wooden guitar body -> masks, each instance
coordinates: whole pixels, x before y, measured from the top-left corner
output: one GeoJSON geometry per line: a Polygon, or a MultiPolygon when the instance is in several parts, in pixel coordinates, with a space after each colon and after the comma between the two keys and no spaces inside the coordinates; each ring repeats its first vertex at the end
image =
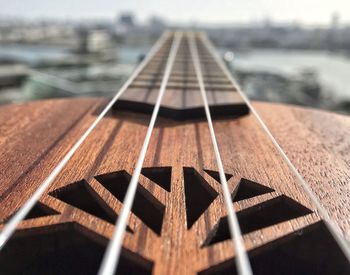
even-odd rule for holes
{"type": "MultiPolygon", "coordinates": [[[[174,84],[165,98],[149,144],[127,226],[117,274],[237,274],[234,260],[237,255],[233,249],[224,199],[207,120],[200,108],[201,104],[198,88],[193,84],[184,91],[174,84]]],[[[27,216],[19,225],[14,235],[0,252],[0,274],[96,274],[108,242],[111,237],[145,137],[150,117],[149,110],[157,87],[147,93],[143,82],[135,82],[84,142],[27,216]],[[136,90],[143,94],[142,100],[135,99],[136,90]]],[[[304,189],[238,94],[221,84],[222,89],[212,92],[208,98],[214,113],[214,127],[228,184],[246,248],[254,274],[350,274],[350,264],[304,189]]],[[[3,227],[46,178],[106,105],[106,99],[90,98],[47,100],[0,107],[0,219],[3,227]]],[[[345,238],[350,241],[350,117],[320,111],[285,105],[253,102],[254,106],[278,142],[309,185],[345,238]]]]}

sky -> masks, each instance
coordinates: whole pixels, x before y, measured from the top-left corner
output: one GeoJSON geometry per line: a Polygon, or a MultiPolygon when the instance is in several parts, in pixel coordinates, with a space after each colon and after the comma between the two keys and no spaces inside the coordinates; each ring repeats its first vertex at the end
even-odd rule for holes
{"type": "Polygon", "coordinates": [[[139,21],[143,21],[153,15],[159,16],[172,22],[193,23],[217,23],[215,24],[258,22],[269,17],[272,21],[285,22],[298,22],[304,24],[329,24],[332,13],[338,13],[342,22],[350,23],[350,0],[238,0],[142,0],[26,0],[0,0],[0,17],[49,18],[76,19],[81,18],[99,18],[114,19],[121,12],[129,11],[133,12],[139,21]]]}

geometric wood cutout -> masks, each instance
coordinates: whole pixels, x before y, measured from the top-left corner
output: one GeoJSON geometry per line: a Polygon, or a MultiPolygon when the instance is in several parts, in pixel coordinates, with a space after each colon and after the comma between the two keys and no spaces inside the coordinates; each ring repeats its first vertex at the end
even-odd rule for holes
{"type": "Polygon", "coordinates": [[[207,209],[212,202],[214,201],[218,194],[204,179],[195,169],[188,167],[184,167],[184,173],[185,195],[186,205],[187,223],[187,227],[189,230],[192,226],[198,219],[207,209]]]}
{"type": "MultiPolygon", "coordinates": [[[[204,171],[218,182],[221,183],[220,178],[219,172],[214,171],[206,169],[204,169],[204,171]]],[[[233,175],[227,174],[225,173],[226,180],[228,181],[232,176],[233,175]]]]}
{"type": "MultiPolygon", "coordinates": [[[[257,248],[252,250],[248,254],[254,275],[263,275],[267,274],[276,275],[280,274],[289,275],[305,274],[312,275],[327,275],[334,274],[345,275],[350,274],[350,264],[339,247],[323,221],[320,221],[316,223],[305,227],[297,231],[275,240],[257,248]]],[[[211,267],[198,273],[198,275],[220,275],[237,274],[236,267],[234,259],[231,259],[211,267]]]]}
{"type": "Polygon", "coordinates": [[[260,195],[268,193],[275,191],[274,190],[268,187],[252,181],[242,178],[236,188],[232,194],[233,203],[234,202],[254,197],[260,195]]]}
{"type": "Polygon", "coordinates": [[[77,182],[53,191],[50,195],[72,206],[90,214],[106,221],[114,225],[117,219],[117,215],[103,200],[89,185],[85,180],[82,180],[77,182]]]}
{"type": "Polygon", "coordinates": [[[143,175],[152,181],[157,184],[165,190],[169,192],[170,192],[171,186],[171,167],[152,167],[150,168],[143,168],[141,172],[143,175]]]}
{"type": "MultiPolygon", "coordinates": [[[[138,184],[134,200],[131,211],[139,218],[151,229],[158,235],[160,235],[163,221],[165,206],[156,199],[150,192],[145,189],[142,185],[138,184]]],[[[99,175],[94,178],[98,181],[112,194],[122,203],[130,183],[131,177],[126,171],[122,170],[117,172],[99,175]]]]}
{"type": "MultiPolygon", "coordinates": [[[[237,212],[237,216],[242,234],[247,234],[253,231],[261,229],[270,226],[299,217],[312,213],[312,211],[292,199],[283,195],[278,197],[271,199],[237,212]]],[[[207,246],[230,239],[231,235],[229,230],[227,217],[222,217],[211,231],[202,246],[207,246]]]]}
{"type": "Polygon", "coordinates": [[[256,230],[264,228],[275,224],[296,218],[312,213],[312,211],[294,200],[283,195],[277,197],[263,202],[253,206],[240,211],[236,214],[239,221],[241,229],[243,234],[246,234],[256,230]]]}
{"type": "MultiPolygon", "coordinates": [[[[52,274],[95,274],[101,260],[105,246],[91,241],[78,235],[89,230],[75,222],[70,222],[49,226],[56,229],[36,232],[31,230],[29,235],[16,235],[5,251],[5,259],[14,257],[13,253],[17,253],[21,245],[21,252],[18,256],[18,264],[2,261],[4,257],[0,257],[0,274],[12,274],[26,269],[26,274],[44,274],[48,271],[52,274]],[[84,262],[84,267],[78,270],[77,263],[84,262]],[[55,247],[57,239],[63,246],[55,247]],[[60,260],[52,260],[59,256],[60,260]],[[80,228],[77,233],[76,228],[80,228]]],[[[341,274],[348,268],[338,247],[322,223],[307,227],[303,230],[304,234],[315,231],[313,240],[308,244],[304,239],[311,239],[308,235],[304,238],[294,233],[259,247],[249,252],[253,269],[256,274],[276,274],[285,268],[289,268],[284,274],[301,274],[306,271],[310,274],[315,274],[322,271],[329,270],[335,263],[340,265],[333,269],[341,274]],[[331,263],[324,263],[324,270],[309,268],[303,265],[303,259],[298,258],[298,254],[302,251],[307,260],[318,262],[311,256],[324,257],[324,252],[321,248],[324,244],[332,250],[331,263]],[[280,257],[291,258],[295,261],[297,266],[289,266],[289,261],[282,261],[280,257]],[[316,239],[322,239],[319,245],[315,245],[316,239]],[[272,257],[277,261],[268,260],[272,257]],[[280,265],[277,269],[273,266],[280,265]]],[[[312,213],[312,211],[284,194],[236,212],[242,235],[267,227],[312,213]]],[[[191,167],[183,167],[183,193],[186,210],[182,211],[186,216],[187,232],[179,232],[179,234],[197,234],[190,231],[192,227],[218,197],[221,190],[216,190],[201,175],[197,170],[191,167]]],[[[118,216],[84,179],[53,191],[49,195],[54,197],[81,210],[114,224],[118,216]]],[[[161,203],[142,185],[138,184],[133,205],[131,210],[143,223],[161,238],[162,228],[166,206],[161,203]]],[[[135,252],[122,248],[117,274],[152,274],[153,266],[160,263],[150,261],[135,252]]],[[[95,176],[96,180],[122,203],[132,177],[124,170],[95,176]]],[[[204,241],[199,239],[193,245],[202,249],[211,249],[211,245],[231,239],[227,217],[221,217],[216,225],[208,232],[204,241]]],[[[241,179],[234,192],[233,201],[247,200],[266,193],[275,192],[271,188],[246,179],[241,179]]],[[[171,167],[142,168],[142,174],[150,179],[152,183],[161,186],[171,195],[171,167]]],[[[197,274],[235,274],[236,270],[233,258],[202,271],[197,274]]],[[[36,217],[46,214],[58,214],[55,210],[46,208],[43,204],[39,203],[28,217],[36,217]]],[[[203,170],[217,181],[219,173],[210,170],[203,170]]],[[[231,174],[226,174],[227,179],[231,178],[231,174]]],[[[128,226],[127,231],[134,233],[128,226]]]]}
{"type": "MultiPolygon", "coordinates": [[[[74,222],[60,224],[40,227],[26,232],[26,230],[21,230],[22,235],[16,234],[1,252],[0,263],[0,274],[56,275],[66,274],[69,275],[93,275],[97,274],[106,246],[107,240],[101,241],[99,236],[80,225],[74,222]]],[[[149,275],[152,273],[153,263],[130,251],[122,248],[120,262],[116,274],[136,274],[149,275]]]]}
{"type": "Polygon", "coordinates": [[[55,215],[59,214],[59,212],[40,202],[38,202],[31,210],[27,215],[25,218],[25,220],[30,219],[42,217],[48,216],[55,215]]]}
{"type": "MultiPolygon", "coordinates": [[[[40,202],[37,202],[27,215],[25,216],[24,220],[26,220],[43,217],[60,214],[59,213],[59,212],[40,202]]],[[[1,223],[5,223],[14,215],[11,215],[2,221],[1,223]]]]}

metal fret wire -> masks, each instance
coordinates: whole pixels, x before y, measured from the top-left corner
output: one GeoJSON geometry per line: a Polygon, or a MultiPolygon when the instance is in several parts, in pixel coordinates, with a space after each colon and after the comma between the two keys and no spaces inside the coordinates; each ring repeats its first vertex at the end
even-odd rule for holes
{"type": "Polygon", "coordinates": [[[0,234],[0,251],[4,247],[6,243],[15,231],[18,225],[27,215],[46,190],[55,179],[65,166],[80,146],[94,129],[97,125],[111,108],[113,105],[126,90],[132,82],[137,76],[144,68],[154,55],[161,47],[166,41],[169,35],[169,31],[163,34],[163,35],[152,48],[148,55],[140,65],[136,69],[129,79],[128,79],[117,93],[103,110],[96,119],[86,131],[73,146],[69,151],[64,157],[52,171],[48,177],[43,181],[32,195],[14,215],[8,222],[3,229],[0,234]]]}
{"type": "Polygon", "coordinates": [[[320,215],[324,220],[327,227],[343,252],[349,262],[350,262],[350,246],[345,239],[338,225],[335,224],[331,219],[327,211],[317,197],[305,180],[291,161],[287,155],[281,147],[256,110],[252,105],[246,95],[242,91],[223,62],[220,57],[215,50],[210,41],[206,36],[202,35],[201,38],[204,44],[214,57],[228,78],[237,89],[237,91],[243,99],[273,144],[286,162],[289,167],[313,203],[320,215]]]}
{"type": "Polygon", "coordinates": [[[243,238],[241,232],[238,220],[233,205],[224,169],[217,142],[210,112],[209,106],[202,74],[202,71],[200,62],[196,42],[193,33],[191,33],[189,39],[190,49],[199,86],[204,105],[204,107],[207,119],[211,137],[220,177],[220,181],[222,185],[225,202],[228,213],[228,219],[229,227],[233,242],[235,251],[237,256],[236,259],[236,263],[238,274],[245,275],[251,275],[252,271],[246,250],[244,246],[243,238]]]}
{"type": "Polygon", "coordinates": [[[162,82],[156,102],[153,111],[142,148],[138,159],[123,202],[123,205],[120,216],[118,218],[112,238],[109,243],[106,251],[98,274],[101,275],[113,275],[118,264],[124,235],[131,208],[135,197],[139,178],[150,140],[155,123],[158,115],[161,102],[167,86],[170,75],[176,56],[183,34],[180,32],[175,32],[174,38],[168,58],[162,82]]]}

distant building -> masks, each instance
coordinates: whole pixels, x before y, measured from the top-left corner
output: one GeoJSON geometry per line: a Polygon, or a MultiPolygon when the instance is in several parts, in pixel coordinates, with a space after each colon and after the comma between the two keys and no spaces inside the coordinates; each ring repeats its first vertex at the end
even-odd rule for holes
{"type": "Polygon", "coordinates": [[[160,36],[167,26],[167,25],[164,19],[160,17],[156,16],[153,16],[149,18],[148,23],[148,27],[151,39],[155,39],[160,36]]]}
{"type": "Polygon", "coordinates": [[[123,26],[129,27],[133,27],[135,26],[135,22],[134,15],[131,13],[123,13],[119,16],[118,23],[118,24],[125,25],[123,26]]]}
{"type": "Polygon", "coordinates": [[[78,52],[83,54],[86,53],[91,53],[103,51],[111,46],[111,38],[109,33],[105,30],[93,29],[89,29],[81,28],[78,32],[79,41],[78,52]]]}
{"type": "Polygon", "coordinates": [[[333,50],[338,49],[341,43],[340,42],[340,35],[339,31],[340,27],[340,18],[339,13],[335,12],[331,15],[331,17],[328,34],[328,48],[329,50],[333,50]]]}
{"type": "Polygon", "coordinates": [[[121,13],[118,17],[116,23],[116,34],[119,35],[123,35],[132,29],[134,29],[136,25],[135,20],[135,16],[131,13],[127,12],[125,13],[121,13]]]}
{"type": "Polygon", "coordinates": [[[148,23],[149,27],[154,28],[164,28],[166,25],[166,23],[164,19],[160,17],[156,16],[152,16],[151,18],[150,16],[148,23]]]}
{"type": "Polygon", "coordinates": [[[340,23],[340,16],[338,12],[334,12],[331,17],[330,28],[330,29],[334,30],[338,30],[340,23]]]}

